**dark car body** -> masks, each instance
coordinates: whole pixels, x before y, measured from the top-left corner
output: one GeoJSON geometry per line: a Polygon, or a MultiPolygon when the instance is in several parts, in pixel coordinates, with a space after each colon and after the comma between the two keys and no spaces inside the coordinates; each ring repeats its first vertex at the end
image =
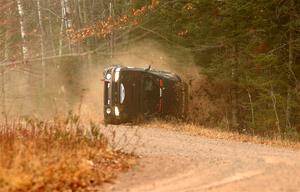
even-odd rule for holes
{"type": "Polygon", "coordinates": [[[187,107],[188,95],[187,84],[181,80],[179,76],[173,73],[163,71],[153,70],[150,67],[146,69],[142,68],[136,68],[120,66],[112,66],[104,69],[104,119],[106,123],[111,123],[113,124],[133,121],[140,118],[159,117],[173,116],[179,118],[181,118],[185,116],[187,112],[187,107]]]}

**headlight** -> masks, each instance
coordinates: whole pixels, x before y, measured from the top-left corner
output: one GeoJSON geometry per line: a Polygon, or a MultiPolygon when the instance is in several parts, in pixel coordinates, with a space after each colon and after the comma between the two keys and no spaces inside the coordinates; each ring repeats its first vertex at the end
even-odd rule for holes
{"type": "Polygon", "coordinates": [[[115,76],[114,81],[117,82],[118,81],[120,76],[120,72],[121,68],[117,68],[115,71],[115,76]]]}
{"type": "Polygon", "coordinates": [[[107,73],[105,78],[108,80],[110,80],[112,76],[109,72],[108,75],[107,73]]]}
{"type": "Polygon", "coordinates": [[[120,115],[120,112],[118,107],[116,105],[115,108],[115,115],[118,116],[120,115]]]}
{"type": "Polygon", "coordinates": [[[107,114],[111,114],[111,108],[107,108],[106,111],[107,114]]]}

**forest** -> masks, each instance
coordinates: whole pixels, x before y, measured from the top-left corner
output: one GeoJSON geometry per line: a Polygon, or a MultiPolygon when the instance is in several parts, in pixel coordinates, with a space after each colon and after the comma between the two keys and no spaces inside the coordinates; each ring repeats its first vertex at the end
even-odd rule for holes
{"type": "Polygon", "coordinates": [[[198,103],[197,107],[191,108],[190,122],[210,127],[219,127],[244,133],[271,136],[275,135],[286,138],[300,139],[300,2],[296,0],[149,0],[0,0],[0,107],[3,117],[13,114],[20,115],[38,113],[50,113],[44,109],[54,110],[55,106],[67,108],[80,100],[86,84],[91,83],[85,78],[94,75],[101,77],[101,71],[96,68],[104,63],[111,63],[111,59],[128,51],[129,47],[145,40],[156,42],[166,52],[172,51],[175,59],[179,59],[175,67],[179,65],[187,71],[197,71],[198,77],[187,77],[191,87],[191,103],[198,103]],[[188,56],[192,60],[194,67],[184,61],[188,56]],[[205,117],[201,111],[206,111],[205,117]],[[204,99],[209,104],[204,104],[204,99]]]}

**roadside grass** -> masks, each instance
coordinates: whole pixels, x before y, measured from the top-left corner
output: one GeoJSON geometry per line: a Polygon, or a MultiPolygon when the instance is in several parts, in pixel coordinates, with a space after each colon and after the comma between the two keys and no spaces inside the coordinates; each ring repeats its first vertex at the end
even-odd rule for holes
{"type": "Polygon", "coordinates": [[[244,134],[219,128],[208,128],[201,126],[189,123],[176,121],[177,120],[165,120],[155,119],[150,122],[144,124],[145,127],[150,127],[152,128],[157,127],[168,130],[182,132],[194,136],[200,136],[213,139],[220,139],[229,140],[248,143],[260,144],[272,146],[285,148],[289,148],[295,150],[300,150],[300,143],[296,141],[287,139],[283,139],[280,137],[265,137],[256,135],[252,135],[244,134]]]}
{"type": "Polygon", "coordinates": [[[20,192],[31,191],[94,191],[99,190],[99,186],[106,182],[112,182],[118,173],[128,170],[135,164],[136,157],[132,154],[128,154],[111,148],[107,139],[101,132],[103,125],[90,122],[88,125],[81,122],[79,116],[70,114],[66,117],[56,118],[50,121],[42,121],[35,119],[21,119],[10,121],[0,122],[0,191],[16,191],[20,192]]]}

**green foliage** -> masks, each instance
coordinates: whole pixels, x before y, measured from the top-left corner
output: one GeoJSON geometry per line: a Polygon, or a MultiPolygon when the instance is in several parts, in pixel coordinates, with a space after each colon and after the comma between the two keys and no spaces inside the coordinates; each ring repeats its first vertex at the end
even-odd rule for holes
{"type": "MultiPolygon", "coordinates": [[[[231,94],[235,94],[238,98],[230,100],[231,108],[237,108],[238,112],[239,126],[247,129],[252,127],[257,132],[263,132],[278,133],[277,124],[281,127],[281,134],[295,132],[299,119],[294,118],[299,115],[288,115],[292,114],[299,114],[299,94],[297,90],[300,69],[299,64],[299,25],[299,16],[300,4],[293,0],[284,1],[226,0],[222,1],[214,0],[190,0],[186,1],[173,1],[161,2],[160,6],[150,18],[145,18],[151,21],[146,25],[170,41],[158,38],[164,43],[183,46],[190,49],[194,54],[195,61],[210,78],[217,80],[223,80],[231,82],[232,86],[231,94]],[[252,122],[251,105],[253,107],[255,126],[252,122]],[[249,94],[253,97],[250,106],[249,94]],[[286,125],[286,121],[291,122],[291,127],[286,125]],[[288,98],[288,91],[293,96],[288,98]],[[276,112],[279,119],[275,117],[276,112]]],[[[157,38],[154,33],[152,38],[157,38]]],[[[228,94],[223,96],[228,99],[228,94]]]]}

